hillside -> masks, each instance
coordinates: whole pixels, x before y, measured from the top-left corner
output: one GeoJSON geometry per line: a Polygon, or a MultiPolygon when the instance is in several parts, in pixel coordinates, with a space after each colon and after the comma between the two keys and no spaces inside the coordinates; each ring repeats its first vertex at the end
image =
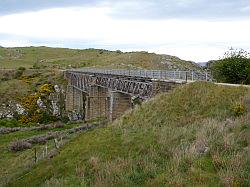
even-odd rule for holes
{"type": "Polygon", "coordinates": [[[179,70],[191,70],[204,71],[199,66],[192,62],[182,60],[176,57],[167,55],[162,55],[144,52],[128,52],[124,53],[120,51],[111,51],[99,49],[86,49],[82,50],[76,49],[40,47],[22,47],[18,48],[0,48],[0,114],[1,112],[1,105],[9,101],[20,102],[21,98],[33,93],[37,90],[40,85],[47,83],[56,84],[61,86],[65,84],[63,80],[62,72],[61,70],[65,69],[87,67],[110,68],[117,69],[115,68],[132,69],[156,69],[179,70]],[[22,73],[17,69],[24,68],[26,69],[22,73]]]}
{"type": "Polygon", "coordinates": [[[93,66],[97,67],[120,68],[129,68],[136,69],[134,68],[157,69],[168,69],[191,70],[193,69],[198,70],[202,70],[199,66],[194,63],[189,61],[185,61],[173,56],[167,55],[159,55],[154,53],[142,52],[128,52],[124,53],[118,50],[116,51],[111,51],[100,49],[86,49],[82,50],[78,49],[54,48],[44,47],[24,47],[22,48],[0,48],[0,68],[6,68],[15,69],[21,66],[28,68],[42,69],[47,68],[54,68],[58,69],[73,68],[88,67],[93,66]]]}
{"type": "Polygon", "coordinates": [[[29,185],[36,186],[42,185],[49,186],[164,186],[168,185],[175,186],[205,186],[250,186],[250,160],[249,156],[250,130],[250,90],[242,87],[229,87],[217,86],[211,83],[198,82],[183,86],[170,93],[162,94],[134,109],[129,111],[122,117],[107,127],[98,129],[82,134],[68,143],[61,151],[60,155],[50,160],[40,162],[37,166],[25,170],[17,177],[13,178],[9,186],[25,186],[29,185]]]}

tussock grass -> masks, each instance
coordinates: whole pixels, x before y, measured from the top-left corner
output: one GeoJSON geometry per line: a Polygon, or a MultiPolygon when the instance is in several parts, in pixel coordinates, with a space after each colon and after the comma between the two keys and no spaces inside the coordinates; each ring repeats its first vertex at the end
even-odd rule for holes
{"type": "Polygon", "coordinates": [[[61,154],[49,161],[45,161],[28,171],[23,173],[24,177],[9,184],[9,186],[23,186],[28,185],[41,186],[185,186],[250,186],[249,148],[250,136],[250,91],[242,87],[236,88],[217,86],[211,83],[198,82],[178,88],[171,93],[162,94],[134,109],[129,111],[122,117],[106,128],[97,129],[81,135],[73,140],[61,150],[61,154]],[[233,106],[240,101],[244,106],[244,113],[239,116],[234,115],[233,106]]]}

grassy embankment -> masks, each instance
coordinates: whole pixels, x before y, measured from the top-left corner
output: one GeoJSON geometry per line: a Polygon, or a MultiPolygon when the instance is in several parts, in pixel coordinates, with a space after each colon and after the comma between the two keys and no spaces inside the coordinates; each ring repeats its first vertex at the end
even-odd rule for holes
{"type": "Polygon", "coordinates": [[[250,186],[250,160],[249,156],[250,130],[250,90],[242,87],[227,87],[219,86],[209,83],[201,83],[197,82],[178,88],[171,93],[162,94],[154,98],[135,109],[129,111],[122,117],[106,128],[97,129],[80,135],[61,149],[61,154],[50,160],[44,161],[24,172],[17,177],[13,178],[9,186],[37,186],[41,185],[50,186],[161,186],[169,185],[178,186],[188,185],[224,186],[250,186]]]}
{"type": "MultiPolygon", "coordinates": [[[[19,175],[23,173],[23,171],[26,171],[30,169],[34,166],[34,148],[35,150],[36,148],[37,152],[38,159],[41,159],[43,150],[45,150],[45,144],[36,144],[32,146],[32,149],[28,149],[23,151],[15,152],[10,151],[10,144],[15,141],[32,137],[39,135],[45,135],[50,132],[61,131],[82,125],[80,124],[72,124],[70,125],[66,125],[63,127],[44,130],[38,130],[26,131],[22,132],[20,131],[7,134],[0,134],[0,186],[4,186],[5,184],[19,176],[19,175]]],[[[46,144],[48,147],[48,152],[55,148],[53,140],[49,140],[46,144]]],[[[72,138],[76,135],[72,135],[67,138],[69,139],[64,139],[64,141],[67,141],[72,138]]],[[[21,125],[17,124],[15,125],[19,126],[21,125]]],[[[0,123],[0,128],[2,127],[0,123]]]]}

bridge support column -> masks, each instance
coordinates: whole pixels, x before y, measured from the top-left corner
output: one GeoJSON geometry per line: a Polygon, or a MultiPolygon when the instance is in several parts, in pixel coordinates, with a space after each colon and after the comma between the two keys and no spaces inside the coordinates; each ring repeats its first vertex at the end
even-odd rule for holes
{"type": "Polygon", "coordinates": [[[73,111],[74,109],[74,87],[70,85],[67,86],[66,94],[65,109],[67,111],[73,111]]]}
{"type": "Polygon", "coordinates": [[[68,85],[67,88],[66,97],[66,101],[65,108],[68,113],[69,111],[69,116],[71,120],[75,120],[84,119],[85,103],[85,96],[84,92],[81,91],[77,89],[72,86],[68,85]]]}
{"type": "Polygon", "coordinates": [[[100,117],[108,118],[109,116],[109,106],[108,89],[106,88],[104,88],[96,86],[92,86],[90,89],[88,96],[86,98],[86,106],[85,110],[86,112],[85,119],[88,120],[100,117]]]}
{"type": "Polygon", "coordinates": [[[131,96],[130,96],[126,94],[121,93],[112,91],[109,91],[110,104],[109,111],[109,120],[112,121],[117,118],[124,114],[124,112],[132,107],[131,96]]]}
{"type": "Polygon", "coordinates": [[[85,107],[85,103],[84,99],[85,101],[84,93],[81,91],[77,89],[74,89],[74,109],[76,110],[74,110],[77,116],[77,119],[84,119],[85,107]]]}

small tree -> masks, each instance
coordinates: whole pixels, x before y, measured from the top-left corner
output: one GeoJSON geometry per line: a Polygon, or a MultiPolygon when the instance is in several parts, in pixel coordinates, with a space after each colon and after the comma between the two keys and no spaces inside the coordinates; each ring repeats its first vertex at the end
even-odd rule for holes
{"type": "Polygon", "coordinates": [[[233,50],[233,49],[227,52],[226,52],[223,58],[219,60],[212,63],[211,68],[213,75],[213,76],[217,81],[222,82],[240,84],[250,84],[250,62],[249,53],[242,49],[238,50],[233,50]]]}

